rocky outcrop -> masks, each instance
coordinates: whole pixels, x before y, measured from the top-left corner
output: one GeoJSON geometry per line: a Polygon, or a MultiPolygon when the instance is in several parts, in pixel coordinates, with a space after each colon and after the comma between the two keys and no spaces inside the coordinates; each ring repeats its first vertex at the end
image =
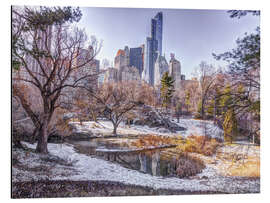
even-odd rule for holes
{"type": "Polygon", "coordinates": [[[152,128],[157,127],[164,128],[174,133],[177,131],[182,131],[187,129],[185,128],[180,126],[170,121],[170,119],[166,117],[166,116],[149,106],[143,106],[136,112],[137,116],[137,119],[132,122],[136,125],[146,125],[152,128]]]}

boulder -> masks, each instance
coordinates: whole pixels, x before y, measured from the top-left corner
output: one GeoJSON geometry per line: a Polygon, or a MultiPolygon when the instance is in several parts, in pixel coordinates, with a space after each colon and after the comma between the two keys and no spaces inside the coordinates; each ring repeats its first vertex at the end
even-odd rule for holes
{"type": "Polygon", "coordinates": [[[154,109],[150,106],[149,106],[143,105],[145,106],[140,107],[136,113],[137,114],[137,118],[134,122],[135,125],[146,125],[152,128],[164,128],[174,133],[177,131],[182,131],[187,129],[185,128],[180,126],[170,121],[170,119],[164,114],[154,109]]]}
{"type": "Polygon", "coordinates": [[[22,119],[14,121],[12,124],[13,138],[21,141],[32,142],[34,142],[35,141],[33,137],[33,133],[35,129],[35,127],[31,119],[26,117],[22,119]]]}

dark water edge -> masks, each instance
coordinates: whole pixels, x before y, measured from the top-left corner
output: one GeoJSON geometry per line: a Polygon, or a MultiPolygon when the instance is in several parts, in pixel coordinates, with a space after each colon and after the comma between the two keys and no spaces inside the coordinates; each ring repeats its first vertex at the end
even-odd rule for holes
{"type": "Polygon", "coordinates": [[[230,194],[225,192],[213,191],[188,191],[182,190],[160,189],[154,189],[150,187],[133,185],[116,182],[108,181],[81,181],[59,180],[41,180],[43,181],[38,181],[16,182],[12,183],[12,189],[11,198],[15,199],[24,198],[36,198],[75,197],[95,197],[118,196],[144,196],[167,195],[187,195],[210,194],[230,194]]]}

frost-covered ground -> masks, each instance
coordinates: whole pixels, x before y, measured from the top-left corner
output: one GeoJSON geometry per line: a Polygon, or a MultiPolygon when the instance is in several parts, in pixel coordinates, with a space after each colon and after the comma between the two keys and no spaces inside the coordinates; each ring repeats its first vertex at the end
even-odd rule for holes
{"type": "MultiPolygon", "coordinates": [[[[88,132],[92,132],[95,136],[102,135],[111,135],[113,131],[113,126],[111,122],[109,121],[98,121],[100,122],[88,121],[90,122],[85,122],[81,125],[77,122],[69,122],[72,124],[76,126],[77,133],[78,132],[86,133],[88,132]]],[[[146,126],[134,125],[130,125],[130,127],[122,122],[118,127],[117,129],[117,133],[121,135],[134,134],[134,135],[143,134],[149,134],[164,135],[168,136],[169,135],[179,135],[180,133],[181,132],[175,133],[171,133],[167,130],[164,128],[151,128],[145,125],[146,126]]]]}
{"type": "MultiPolygon", "coordinates": [[[[260,191],[260,179],[254,179],[226,177],[218,175],[214,167],[210,164],[208,164],[202,173],[188,179],[182,179],[174,177],[162,177],[152,176],[148,174],[141,173],[135,170],[128,169],[123,167],[118,164],[109,162],[104,160],[77,153],[71,145],[65,144],[49,144],[48,148],[51,155],[60,157],[73,165],[65,164],[67,165],[56,164],[52,162],[47,162],[40,160],[40,155],[30,152],[26,153],[21,150],[14,151],[13,154],[23,165],[36,170],[25,170],[13,167],[12,170],[12,177],[13,181],[25,181],[46,179],[55,180],[98,180],[115,181],[128,184],[151,187],[155,189],[172,189],[190,191],[212,191],[228,193],[254,193],[260,191]],[[46,168],[48,170],[37,170],[37,169],[42,169],[46,168]]],[[[26,145],[30,148],[35,148],[35,145],[24,143],[26,145]]]]}
{"type": "Polygon", "coordinates": [[[188,130],[181,132],[182,137],[183,136],[186,137],[192,134],[193,135],[204,135],[205,133],[205,132],[212,137],[222,139],[223,135],[223,130],[219,129],[218,127],[214,125],[213,121],[200,120],[192,119],[180,119],[178,124],[176,121],[175,123],[181,126],[186,128],[188,130]]]}
{"type": "MultiPolygon", "coordinates": [[[[174,120],[171,121],[182,127],[185,127],[187,130],[174,133],[169,132],[166,128],[151,128],[147,126],[135,125],[130,125],[130,127],[126,125],[122,122],[117,129],[117,133],[123,135],[132,134],[136,135],[141,134],[141,135],[146,134],[151,134],[167,136],[177,136],[182,135],[180,136],[186,137],[190,135],[203,135],[205,131],[213,137],[222,138],[223,133],[221,129],[214,125],[212,121],[206,121],[191,119],[180,119],[179,124],[174,120]]],[[[112,134],[113,128],[113,124],[109,121],[100,121],[97,123],[93,121],[83,122],[83,125],[80,125],[79,122],[70,122],[76,126],[78,132],[91,132],[97,135],[108,135],[112,134]]]]}
{"type": "MultiPolygon", "coordinates": [[[[206,164],[206,168],[201,173],[187,179],[182,179],[174,177],[157,177],[134,170],[125,168],[118,164],[82,154],[75,151],[72,145],[66,144],[49,144],[48,149],[51,155],[65,160],[67,164],[63,164],[52,161],[46,161],[46,156],[20,150],[13,151],[13,156],[18,159],[24,167],[12,167],[12,181],[21,181],[42,180],[46,179],[53,180],[72,180],[76,181],[87,180],[97,180],[112,181],[141,186],[147,186],[156,189],[166,189],[192,191],[208,191],[230,193],[255,193],[260,192],[260,178],[246,178],[223,176],[218,173],[220,165],[220,161],[213,162],[213,158],[209,158],[209,161],[205,160],[206,164]]],[[[147,126],[132,125],[129,127],[121,123],[117,130],[117,134],[128,135],[149,134],[171,136],[176,136],[203,135],[205,129],[213,137],[219,137],[222,131],[213,125],[212,121],[202,121],[190,119],[180,119],[179,125],[188,129],[187,130],[175,133],[168,133],[165,129],[159,128],[150,128],[147,126]]],[[[111,135],[113,127],[111,121],[101,121],[97,123],[93,122],[84,122],[82,126],[78,123],[74,122],[79,132],[91,132],[95,135],[111,135]]],[[[35,145],[24,143],[27,147],[35,149],[35,145]]],[[[235,150],[232,148],[224,148],[225,152],[230,149],[235,150]]],[[[250,151],[253,155],[256,152],[250,151]]],[[[235,149],[237,152],[242,150],[235,149]]],[[[247,150],[243,149],[243,152],[247,150]]]]}

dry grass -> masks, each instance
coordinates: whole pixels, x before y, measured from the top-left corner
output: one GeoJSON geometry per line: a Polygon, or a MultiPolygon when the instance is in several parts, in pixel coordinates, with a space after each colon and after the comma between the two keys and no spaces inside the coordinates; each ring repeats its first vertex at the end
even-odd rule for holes
{"type": "Polygon", "coordinates": [[[209,138],[202,136],[197,136],[191,135],[184,140],[182,144],[178,145],[178,149],[179,149],[185,152],[189,152],[202,154],[207,156],[211,156],[215,153],[218,146],[220,146],[220,144],[217,140],[213,138],[209,138]]]}
{"type": "Polygon", "coordinates": [[[218,168],[220,172],[224,175],[231,176],[245,177],[256,178],[260,177],[260,157],[259,152],[260,148],[257,146],[251,146],[247,154],[242,151],[234,145],[228,145],[224,147],[222,147],[227,149],[232,149],[230,152],[222,153],[219,152],[217,158],[222,161],[221,162],[218,168]]]}
{"type": "Polygon", "coordinates": [[[165,145],[174,144],[172,139],[167,137],[152,135],[144,135],[146,136],[142,136],[138,139],[132,142],[131,145],[134,146],[139,147],[137,148],[152,146],[158,146],[165,145]]]}
{"type": "Polygon", "coordinates": [[[171,144],[173,145],[177,145],[176,150],[180,152],[180,153],[185,152],[197,153],[202,154],[207,156],[211,156],[215,153],[217,148],[221,144],[215,139],[211,138],[207,138],[203,136],[193,136],[195,135],[190,136],[185,139],[181,137],[176,138],[174,137],[168,137],[152,135],[141,136],[138,140],[132,142],[132,146],[141,147],[154,146],[167,145],[171,144]]]}
{"type": "Polygon", "coordinates": [[[258,160],[249,160],[244,164],[236,164],[228,169],[228,173],[232,176],[252,177],[260,177],[260,161],[258,160]]]}

